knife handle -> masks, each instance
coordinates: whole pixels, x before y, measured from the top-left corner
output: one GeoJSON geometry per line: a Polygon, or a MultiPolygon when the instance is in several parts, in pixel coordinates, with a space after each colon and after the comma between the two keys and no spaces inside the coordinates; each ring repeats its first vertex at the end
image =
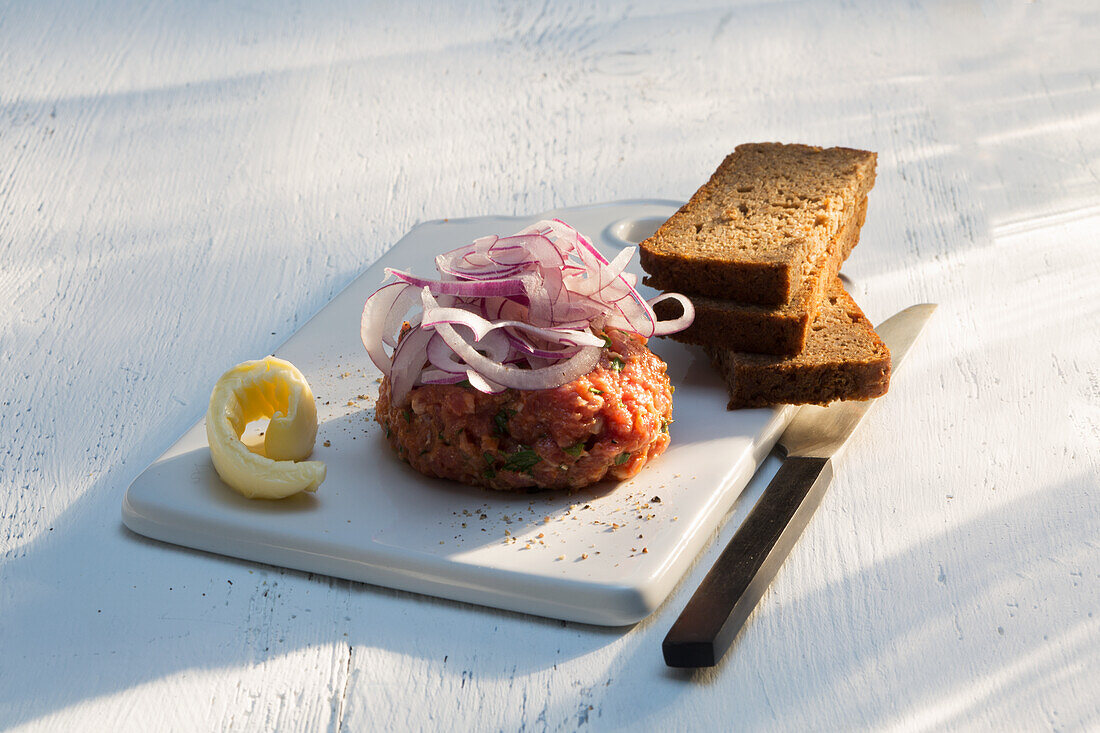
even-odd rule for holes
{"type": "Polygon", "coordinates": [[[722,658],[786,558],[820,503],[832,476],[832,466],[828,458],[808,457],[787,457],[780,468],[669,631],[661,646],[667,666],[685,668],[713,666],[722,658]]]}

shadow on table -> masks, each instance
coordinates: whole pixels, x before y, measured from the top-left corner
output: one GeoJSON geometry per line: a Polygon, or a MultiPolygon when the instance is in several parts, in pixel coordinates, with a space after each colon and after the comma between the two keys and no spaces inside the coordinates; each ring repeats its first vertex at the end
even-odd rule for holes
{"type": "MultiPolygon", "coordinates": [[[[686,698],[698,699],[723,676],[746,680],[746,684],[722,689],[744,699],[742,724],[784,721],[815,704],[855,716],[867,700],[848,688],[853,678],[879,666],[913,680],[914,699],[898,701],[898,715],[932,701],[955,701],[936,721],[945,725],[990,698],[1010,694],[1037,694],[1073,669],[1074,641],[1096,625],[1085,619],[1059,636],[1018,643],[973,693],[972,669],[944,670],[933,663],[944,644],[964,645],[977,657],[990,655],[997,628],[987,638],[963,639],[957,632],[956,616],[1014,597],[1026,603],[1029,575],[1044,561],[1071,566],[1091,540],[1080,523],[1047,535],[1019,531],[1019,538],[1044,537],[1045,544],[1016,545],[1012,554],[989,557],[958,580],[943,568],[925,604],[896,605],[897,590],[927,584],[928,559],[949,543],[987,542],[993,527],[1007,534],[1033,521],[1053,524],[1074,503],[1065,495],[1084,480],[1044,488],[858,570],[794,598],[769,592],[723,663],[715,669],[686,674],[662,666],[660,639],[766,481],[770,470],[757,477],[732,512],[730,522],[670,600],[652,616],[631,628],[602,628],[550,620],[223,558],[165,545],[110,527],[118,495],[101,487],[78,502],[56,532],[45,532],[22,549],[22,559],[44,576],[39,579],[18,578],[20,564],[9,564],[6,581],[29,590],[8,602],[4,620],[8,671],[0,688],[0,720],[9,725],[190,670],[250,666],[309,647],[346,644],[348,656],[382,651],[444,664],[439,684],[453,687],[457,705],[478,689],[466,680],[573,674],[570,667],[594,652],[614,648],[603,678],[608,687],[625,678],[650,678],[646,695],[630,695],[630,707],[638,721],[686,698]],[[780,670],[788,683],[763,692],[755,669],[780,670]],[[853,599],[852,592],[882,584],[882,596],[853,599]],[[48,685],[59,665],[70,666],[62,687],[48,685]],[[50,568],[59,576],[80,578],[74,586],[51,584],[50,568]],[[18,629],[45,629],[49,638],[20,638],[18,629]],[[847,638],[851,646],[816,640],[821,633],[847,638]],[[802,643],[763,644],[776,638],[803,639],[802,643]],[[318,586],[327,590],[328,607],[316,597],[318,586]],[[874,634],[857,626],[872,624],[874,634]]],[[[586,690],[571,698],[542,700],[547,716],[599,714],[616,698],[586,690]]],[[[386,671],[349,661],[357,676],[386,676],[386,671]]]]}
{"type": "Polygon", "coordinates": [[[1082,607],[1077,622],[1043,638],[1012,637],[1012,620],[1055,600],[1037,595],[1036,580],[1058,570],[1074,588],[1089,582],[1080,577],[1095,562],[1095,540],[1083,524],[1069,521],[1088,477],[1079,476],[1060,485],[1038,488],[1026,497],[998,507],[950,529],[926,536],[910,547],[804,593],[784,583],[781,572],[719,666],[698,670],[662,669],[659,643],[733,531],[729,526],[659,611],[627,633],[607,674],[610,681],[640,666],[654,668],[656,675],[676,685],[654,685],[631,702],[640,720],[682,699],[706,699],[697,692],[734,678],[742,683],[721,686],[723,696],[734,696],[738,702],[723,701],[723,708],[737,710],[739,727],[775,726],[782,729],[850,724],[877,707],[875,677],[889,675],[882,689],[897,689],[896,680],[904,680],[911,696],[893,701],[891,719],[876,718],[873,723],[910,720],[919,713],[933,728],[954,726],[983,713],[993,700],[1032,697],[1038,705],[1045,690],[1056,689],[1098,663],[1094,642],[1100,623],[1082,607]],[[933,583],[931,569],[949,546],[953,555],[970,559],[959,577],[941,560],[933,583]],[[945,658],[974,660],[971,665],[946,668],[935,660],[945,658]],[[973,615],[989,621],[983,633],[974,633],[973,615]],[[830,720],[815,718],[813,710],[829,711],[830,720]],[[1010,548],[1002,553],[990,552],[991,544],[1010,548]],[[867,596],[868,588],[882,588],[878,595],[867,596]]]}

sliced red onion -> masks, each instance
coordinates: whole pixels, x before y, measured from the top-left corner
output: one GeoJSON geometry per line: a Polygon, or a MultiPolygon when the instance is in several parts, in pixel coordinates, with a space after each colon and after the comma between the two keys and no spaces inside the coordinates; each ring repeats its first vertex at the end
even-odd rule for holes
{"type": "Polygon", "coordinates": [[[411,330],[402,338],[394,354],[389,376],[391,381],[391,404],[402,404],[419,377],[426,359],[427,342],[435,335],[433,331],[417,327],[411,330]]]}
{"type": "Polygon", "coordinates": [[[435,327],[447,343],[474,370],[501,386],[524,390],[548,389],[566,384],[593,370],[597,365],[602,351],[601,347],[590,346],[584,347],[575,356],[542,368],[524,369],[492,361],[479,353],[460,337],[451,325],[442,323],[435,327]]]}
{"type": "MultiPolygon", "coordinates": [[[[439,370],[450,373],[465,373],[469,368],[445,342],[439,333],[435,333],[427,345],[426,354],[428,361],[439,370]]],[[[503,362],[509,358],[511,351],[511,345],[507,336],[501,331],[492,331],[483,338],[478,340],[474,348],[491,360],[503,362]]]]}
{"type": "Polygon", "coordinates": [[[540,221],[509,237],[487,236],[436,257],[437,281],[398,270],[386,270],[397,281],[383,286],[366,301],[360,332],[371,359],[391,380],[392,399],[399,404],[416,384],[453,384],[464,380],[485,393],[507,388],[541,389],[563,385],[595,367],[604,343],[602,329],[617,328],[645,336],[662,335],[687,328],[695,316],[690,301],[678,294],[666,294],[647,302],[636,290],[637,277],[626,270],[635,248],[624,249],[610,262],[576,230],[559,220],[540,221]],[[658,323],[651,305],[668,297],[680,301],[685,312],[678,318],[658,323]]]}
{"type": "Polygon", "coordinates": [[[503,391],[506,387],[488,380],[483,377],[477,372],[472,369],[468,369],[466,373],[466,378],[473,387],[484,393],[497,393],[503,391]]]}
{"type": "Polygon", "coordinates": [[[511,345],[504,330],[494,330],[488,334],[478,342],[477,349],[491,359],[495,361],[504,362],[509,356],[511,352],[511,345]]]}
{"type": "MultiPolygon", "coordinates": [[[[383,337],[386,344],[393,348],[397,348],[399,336],[410,310],[420,302],[418,288],[407,285],[396,297],[385,320],[383,337]]],[[[416,314],[408,321],[412,327],[418,325],[420,314],[416,314]]]]}
{"type": "Polygon", "coordinates": [[[520,278],[507,278],[472,281],[442,281],[423,279],[396,269],[386,268],[387,275],[392,276],[418,289],[426,286],[431,288],[435,295],[444,294],[465,297],[473,296],[477,298],[511,296],[525,294],[530,286],[520,278]]]}
{"type": "Polygon", "coordinates": [[[454,353],[438,333],[435,333],[429,342],[426,351],[426,355],[431,365],[441,372],[452,374],[464,374],[468,367],[454,353]]]}
{"type": "Polygon", "coordinates": [[[603,339],[589,332],[569,329],[561,329],[541,328],[522,321],[508,320],[490,321],[472,312],[459,308],[433,307],[425,310],[421,326],[427,328],[431,328],[443,323],[466,326],[474,334],[475,340],[480,341],[497,329],[508,327],[516,329],[570,346],[586,345],[591,346],[599,346],[604,344],[603,339]]]}
{"type": "Polygon", "coordinates": [[[465,372],[457,373],[446,372],[438,369],[426,368],[420,373],[419,382],[422,384],[454,384],[463,381],[466,377],[465,372]]]}
{"type": "Polygon", "coordinates": [[[539,347],[531,343],[528,339],[524,338],[520,335],[508,332],[507,337],[510,344],[514,347],[514,351],[519,352],[517,356],[522,355],[539,357],[543,359],[555,359],[566,358],[573,355],[578,351],[580,347],[570,347],[554,350],[539,347]]]}
{"type": "Polygon", "coordinates": [[[361,338],[374,364],[385,374],[389,374],[392,358],[385,350],[383,345],[387,335],[386,330],[390,312],[401,295],[408,290],[409,286],[403,283],[391,283],[380,288],[366,300],[361,321],[361,338]]]}
{"type": "Polygon", "coordinates": [[[549,238],[542,234],[532,234],[528,235],[515,235],[500,239],[493,245],[493,249],[515,248],[523,252],[522,258],[510,260],[516,263],[527,263],[533,260],[545,267],[559,269],[566,264],[566,256],[549,238]]]}
{"type": "Polygon", "coordinates": [[[648,301],[648,305],[651,307],[658,302],[668,299],[674,299],[681,303],[683,310],[683,314],[675,319],[664,321],[655,321],[655,335],[661,336],[678,332],[687,328],[693,323],[695,312],[692,302],[684,295],[677,293],[667,292],[648,301]]]}

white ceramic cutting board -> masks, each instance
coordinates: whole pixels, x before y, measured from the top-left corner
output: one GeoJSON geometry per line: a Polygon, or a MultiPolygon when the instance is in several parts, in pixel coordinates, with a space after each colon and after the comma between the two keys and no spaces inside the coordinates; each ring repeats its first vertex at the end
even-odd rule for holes
{"type": "Polygon", "coordinates": [[[651,339],[651,348],[666,360],[676,391],[670,449],[633,479],[619,484],[604,483],[574,494],[494,492],[421,476],[393,455],[372,419],[379,374],[367,357],[358,334],[363,301],[379,286],[386,266],[432,274],[434,255],[488,234],[510,234],[539,219],[556,217],[573,225],[608,253],[648,235],[678,207],[674,201],[634,200],[559,210],[528,217],[489,217],[431,222],[417,226],[296,333],[276,353],[300,367],[314,390],[321,424],[313,457],[327,463],[327,479],[316,494],[279,501],[245,500],[222,484],[210,462],[203,421],[196,424],[132,483],[123,502],[123,521],[130,529],[148,537],[239,558],[533,614],[602,625],[626,625],[646,617],[668,595],[771,448],[791,415],[790,409],[727,411],[724,387],[700,350],[663,339],[651,339]]]}

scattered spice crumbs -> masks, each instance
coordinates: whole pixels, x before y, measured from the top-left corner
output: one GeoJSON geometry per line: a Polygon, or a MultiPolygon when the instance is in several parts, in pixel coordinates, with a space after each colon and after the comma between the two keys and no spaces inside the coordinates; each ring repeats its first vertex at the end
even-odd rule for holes
{"type": "MultiPolygon", "coordinates": [[[[622,503],[618,506],[601,506],[590,503],[578,502],[556,508],[557,514],[543,514],[541,524],[548,526],[555,517],[559,522],[570,516],[574,521],[581,519],[579,512],[585,510],[594,510],[597,515],[578,525],[566,525],[563,533],[551,528],[528,537],[521,537],[512,533],[510,529],[503,529],[502,545],[519,545],[516,550],[537,550],[539,546],[548,547],[548,543],[559,543],[567,547],[580,537],[570,535],[568,528],[586,525],[596,525],[604,527],[604,531],[610,532],[622,529],[637,529],[630,527],[634,519],[649,521],[655,518],[651,505],[663,503],[659,496],[649,496],[636,492],[621,497],[622,503]],[[619,511],[630,512],[633,516],[625,522],[610,522],[603,519],[619,511]]],[[[470,530],[470,524],[460,520],[464,517],[475,518],[482,521],[489,520],[490,527],[496,522],[511,525],[517,522],[527,525],[526,516],[531,516],[531,524],[538,524],[536,504],[540,502],[552,507],[556,501],[548,496],[545,500],[530,499],[527,506],[532,515],[521,516],[514,511],[490,516],[488,503],[476,510],[462,509],[451,512],[456,519],[451,526],[455,529],[470,530]]],[[[596,544],[589,544],[590,550],[574,556],[576,562],[603,554],[596,544]]],[[[648,547],[632,547],[627,557],[636,557],[642,554],[649,554],[648,547]]],[[[466,537],[461,533],[454,535],[454,540],[464,542],[466,537]]],[[[569,554],[561,554],[555,560],[566,560],[569,554]]],[[[488,528],[481,525],[480,532],[487,532],[488,528]]],[[[676,521],[679,517],[669,517],[667,521],[676,521]]],[[[644,539],[644,534],[638,534],[637,539],[644,539]]]]}

